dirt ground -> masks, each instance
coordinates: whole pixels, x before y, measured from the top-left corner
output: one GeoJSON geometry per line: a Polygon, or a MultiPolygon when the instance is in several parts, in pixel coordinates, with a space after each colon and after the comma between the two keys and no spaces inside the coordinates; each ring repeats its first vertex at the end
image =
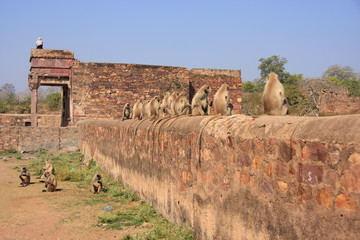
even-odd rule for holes
{"type": "Polygon", "coordinates": [[[0,191],[2,195],[0,198],[0,239],[102,239],[121,239],[128,234],[133,235],[141,231],[141,227],[137,227],[132,226],[121,230],[107,230],[96,226],[99,212],[102,212],[102,205],[87,205],[82,203],[93,196],[88,189],[77,187],[77,182],[58,182],[58,187],[57,191],[52,193],[42,192],[44,188],[44,184],[34,177],[31,177],[31,184],[26,187],[21,187],[19,177],[20,171],[14,167],[20,167],[26,164],[25,160],[10,159],[6,160],[0,158],[0,191]]]}

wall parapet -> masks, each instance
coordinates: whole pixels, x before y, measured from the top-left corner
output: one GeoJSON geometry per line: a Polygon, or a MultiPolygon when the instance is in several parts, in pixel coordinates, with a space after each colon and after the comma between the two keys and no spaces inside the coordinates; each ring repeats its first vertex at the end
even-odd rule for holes
{"type": "Polygon", "coordinates": [[[356,239],[360,233],[360,116],[356,115],[312,118],[308,117],[287,117],[265,116],[256,118],[242,115],[227,116],[182,117],[171,119],[165,119],[153,122],[133,120],[122,121],[108,120],[86,120],[78,122],[81,150],[84,155],[95,160],[103,169],[132,189],[154,206],[167,218],[174,223],[187,223],[193,227],[199,239],[356,239]]]}
{"type": "Polygon", "coordinates": [[[17,151],[35,151],[41,148],[50,151],[66,151],[73,152],[79,150],[79,140],[78,129],[75,127],[33,127],[11,126],[0,126],[0,150],[13,149],[17,151]]]}

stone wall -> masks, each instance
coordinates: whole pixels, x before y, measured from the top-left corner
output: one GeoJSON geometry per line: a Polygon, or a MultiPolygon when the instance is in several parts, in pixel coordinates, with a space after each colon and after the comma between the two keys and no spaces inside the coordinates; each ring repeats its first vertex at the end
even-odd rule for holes
{"type": "Polygon", "coordinates": [[[125,103],[129,102],[132,106],[141,96],[148,100],[157,95],[164,95],[166,91],[184,90],[190,98],[190,83],[193,85],[193,91],[199,90],[200,86],[206,83],[213,87],[212,97],[215,93],[222,83],[227,83],[233,88],[231,92],[235,110],[234,112],[240,113],[241,89],[241,72],[238,70],[193,69],[189,71],[187,68],[130,64],[90,63],[74,62],[72,69],[72,90],[73,118],[75,123],[80,120],[85,119],[98,119],[100,118],[121,119],[123,107],[125,103]]]}
{"type": "Polygon", "coordinates": [[[80,142],[81,150],[87,157],[92,158],[106,171],[114,177],[136,191],[140,197],[147,200],[162,214],[172,222],[182,224],[189,224],[194,228],[198,239],[356,239],[360,234],[360,115],[313,118],[307,117],[277,117],[265,116],[257,118],[241,115],[226,117],[186,117],[155,122],[145,121],[134,121],[88,120],[79,122],[80,142]]]}
{"type": "Polygon", "coordinates": [[[320,113],[324,114],[325,115],[336,115],[355,114],[359,114],[360,112],[360,97],[349,97],[346,91],[336,90],[327,90],[329,91],[325,91],[321,92],[319,103],[320,101],[319,107],[320,113]]]}
{"type": "Polygon", "coordinates": [[[0,126],[0,150],[11,149],[18,151],[35,151],[41,148],[45,149],[49,151],[69,151],[71,152],[79,150],[79,140],[78,129],[75,127],[33,127],[11,126],[0,126]]]}
{"type": "MultiPolygon", "coordinates": [[[[26,126],[31,123],[31,115],[29,114],[0,114],[0,126],[26,126]]],[[[38,114],[37,117],[37,122],[39,127],[59,127],[61,123],[61,115],[38,114]]]]}

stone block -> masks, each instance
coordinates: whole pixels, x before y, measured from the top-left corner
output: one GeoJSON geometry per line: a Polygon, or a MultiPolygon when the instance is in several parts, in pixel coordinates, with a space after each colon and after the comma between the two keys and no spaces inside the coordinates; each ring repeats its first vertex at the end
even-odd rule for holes
{"type": "Polygon", "coordinates": [[[249,175],[247,171],[242,171],[241,174],[241,181],[243,185],[248,185],[249,181],[249,175]]]}
{"type": "Polygon", "coordinates": [[[324,163],[327,161],[328,153],[328,152],[326,148],[323,143],[317,142],[314,142],[310,143],[310,148],[309,152],[310,156],[310,160],[320,161],[324,163]]]}
{"type": "Polygon", "coordinates": [[[341,186],[348,192],[354,192],[359,193],[360,191],[360,166],[354,165],[356,166],[351,167],[350,169],[346,170],[341,178],[341,186]]]}
{"type": "Polygon", "coordinates": [[[275,166],[275,177],[280,178],[282,178],[287,177],[287,176],[289,173],[288,165],[284,163],[281,161],[277,161],[276,165],[275,166]]]}
{"type": "Polygon", "coordinates": [[[339,179],[339,175],[336,171],[332,169],[328,169],[326,172],[326,183],[331,186],[333,187],[337,187],[337,184],[339,179]]]}
{"type": "Polygon", "coordinates": [[[356,211],[356,207],[355,200],[353,197],[343,194],[341,194],[337,196],[335,200],[335,207],[338,208],[342,208],[347,209],[352,211],[356,211]]]}
{"type": "Polygon", "coordinates": [[[354,153],[352,153],[350,157],[348,159],[349,162],[357,165],[360,165],[360,154],[356,152],[354,153]]]}
{"type": "Polygon", "coordinates": [[[323,169],[321,166],[317,165],[309,164],[305,164],[299,163],[298,168],[298,180],[300,183],[311,184],[315,184],[313,185],[320,184],[322,181],[323,169]]]}
{"type": "Polygon", "coordinates": [[[263,161],[262,163],[261,161],[261,167],[262,171],[267,177],[271,178],[272,176],[272,166],[270,162],[268,163],[263,161]]]}
{"type": "Polygon", "coordinates": [[[272,183],[265,180],[264,181],[262,187],[262,188],[264,191],[265,192],[270,194],[273,193],[273,188],[272,183]]]}
{"type": "Polygon", "coordinates": [[[238,156],[237,160],[240,165],[240,166],[245,167],[249,167],[251,165],[251,161],[247,154],[244,152],[240,152],[238,156]]]}
{"type": "Polygon", "coordinates": [[[260,169],[260,165],[261,157],[257,155],[253,158],[252,167],[254,169],[258,170],[260,169]]]}
{"type": "Polygon", "coordinates": [[[282,141],[279,145],[279,156],[280,160],[284,161],[285,162],[289,162],[296,153],[290,146],[283,142],[282,141]]]}
{"type": "Polygon", "coordinates": [[[256,137],[253,141],[253,142],[256,147],[260,152],[260,153],[264,153],[264,145],[262,141],[261,141],[257,138],[256,137]]]}
{"type": "Polygon", "coordinates": [[[277,188],[280,192],[285,193],[288,191],[288,185],[287,183],[282,181],[278,181],[277,184],[277,188]]]}
{"type": "Polygon", "coordinates": [[[307,201],[312,199],[312,190],[310,186],[304,185],[299,185],[295,190],[294,194],[298,201],[307,201]]]}
{"type": "Polygon", "coordinates": [[[327,207],[331,207],[332,205],[333,197],[334,197],[331,191],[327,188],[324,188],[320,190],[317,197],[317,203],[321,206],[327,207]]]}

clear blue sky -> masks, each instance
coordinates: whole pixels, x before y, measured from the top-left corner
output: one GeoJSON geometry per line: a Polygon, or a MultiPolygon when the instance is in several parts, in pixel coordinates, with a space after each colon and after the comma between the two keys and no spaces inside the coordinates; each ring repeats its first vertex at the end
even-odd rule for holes
{"type": "Polygon", "coordinates": [[[27,87],[27,76],[29,72],[29,63],[30,49],[35,47],[35,40],[42,35],[45,49],[62,49],[74,51],[76,58],[83,62],[131,63],[174,66],[194,68],[241,69],[243,81],[248,81],[259,77],[259,59],[277,55],[287,58],[286,72],[295,73],[303,73],[305,77],[318,77],[331,65],[351,66],[355,72],[360,72],[360,0],[285,0],[281,1],[273,0],[204,1],[172,0],[121,0],[116,1],[66,0],[58,1],[0,0],[0,87],[5,83],[13,83],[17,91],[24,91],[27,87]]]}

